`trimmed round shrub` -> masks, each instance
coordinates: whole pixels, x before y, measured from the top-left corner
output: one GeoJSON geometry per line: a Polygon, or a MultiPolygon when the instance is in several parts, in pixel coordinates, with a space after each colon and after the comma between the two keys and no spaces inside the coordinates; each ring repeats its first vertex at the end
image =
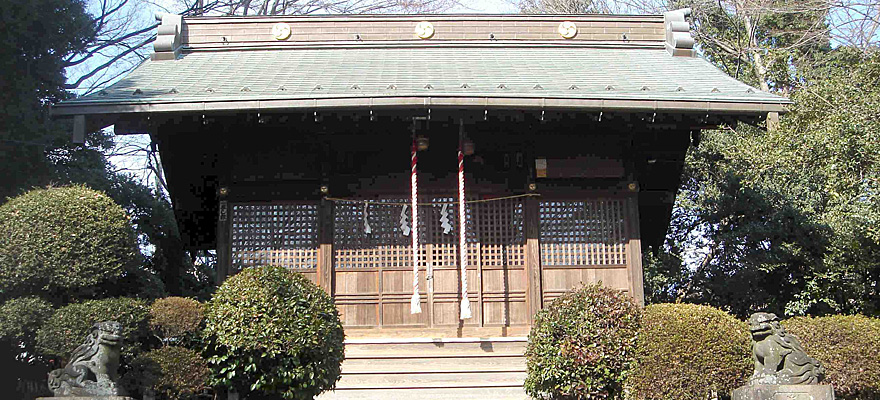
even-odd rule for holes
{"type": "Polygon", "coordinates": [[[136,244],[134,233],[124,210],[105,194],[80,186],[71,186],[33,190],[11,199],[0,207],[0,266],[0,295],[7,297],[37,293],[43,293],[54,296],[76,296],[84,292],[88,296],[88,288],[121,276],[125,265],[135,260],[136,244]]]}
{"type": "Polygon", "coordinates": [[[624,380],[633,360],[641,309],[626,293],[597,285],[588,285],[564,295],[550,303],[548,307],[537,314],[535,323],[530,332],[526,354],[528,374],[524,385],[526,392],[534,398],[597,399],[622,398],[624,380]]]}
{"type": "Polygon", "coordinates": [[[826,370],[826,377],[823,383],[831,383],[834,387],[836,397],[845,400],[870,400],[880,398],[880,319],[857,316],[831,316],[818,318],[798,317],[785,320],[783,324],[787,331],[798,338],[807,354],[820,362],[826,370]]]}
{"type": "Polygon", "coordinates": [[[340,368],[343,360],[344,334],[337,310],[330,296],[302,275],[280,267],[268,266],[247,269],[226,280],[207,305],[205,336],[207,350],[210,354],[209,362],[214,373],[214,384],[232,389],[243,394],[277,395],[287,399],[311,399],[319,393],[333,388],[340,376],[340,368]]]}
{"type": "Polygon", "coordinates": [[[204,319],[204,306],[196,300],[180,297],[166,297],[155,301],[150,308],[150,325],[154,332],[159,336],[167,339],[180,338],[186,335],[198,332],[204,319]]]}
{"type": "Polygon", "coordinates": [[[127,390],[129,394],[140,398],[144,396],[145,392],[150,391],[162,400],[177,400],[190,398],[199,393],[207,386],[210,370],[206,361],[196,352],[186,348],[174,346],[167,346],[144,353],[135,358],[130,365],[130,370],[121,378],[122,384],[127,390]]]}
{"type": "Polygon", "coordinates": [[[115,320],[123,325],[124,339],[121,352],[123,359],[127,361],[149,346],[152,342],[148,324],[149,312],[149,304],[144,300],[129,298],[109,298],[111,299],[93,300],[71,304],[56,310],[50,319],[37,331],[37,349],[41,354],[61,360],[61,364],[66,364],[73,350],[82,343],[84,339],[89,333],[93,324],[104,321],[115,320]]]}
{"type": "Polygon", "coordinates": [[[35,351],[35,336],[37,331],[50,317],[54,311],[50,303],[38,297],[24,297],[8,300],[0,306],[0,339],[7,341],[14,345],[24,345],[25,351],[35,351]]]}
{"type": "Polygon", "coordinates": [[[728,393],[745,383],[753,369],[750,334],[746,323],[721,310],[712,307],[689,304],[657,304],[644,308],[636,355],[636,362],[627,382],[627,389],[633,399],[670,400],[704,400],[711,392],[728,393]]]}

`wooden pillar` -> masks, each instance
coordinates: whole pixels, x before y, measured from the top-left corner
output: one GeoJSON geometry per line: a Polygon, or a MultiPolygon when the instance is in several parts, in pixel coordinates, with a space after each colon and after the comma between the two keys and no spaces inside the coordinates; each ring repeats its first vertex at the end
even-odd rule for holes
{"type": "Polygon", "coordinates": [[[334,276],[334,253],[333,249],[334,211],[333,202],[322,198],[319,208],[319,218],[318,235],[319,241],[317,271],[319,284],[326,292],[332,296],[334,288],[333,282],[334,276]]]}
{"type": "Polygon", "coordinates": [[[534,318],[536,313],[543,308],[542,277],[540,255],[539,228],[539,205],[537,197],[526,197],[524,207],[524,216],[526,269],[528,276],[528,291],[527,295],[528,303],[528,310],[530,317],[530,321],[534,323],[534,318]]]}
{"type": "Polygon", "coordinates": [[[631,293],[638,304],[645,305],[645,299],[643,281],[644,275],[642,263],[642,256],[640,240],[640,225],[638,203],[638,195],[635,194],[627,200],[627,213],[629,236],[628,269],[631,293]]]}
{"type": "Polygon", "coordinates": [[[231,263],[230,228],[230,207],[226,199],[226,188],[220,188],[220,191],[217,220],[216,245],[217,263],[216,272],[216,282],[218,286],[229,276],[231,263]]]}

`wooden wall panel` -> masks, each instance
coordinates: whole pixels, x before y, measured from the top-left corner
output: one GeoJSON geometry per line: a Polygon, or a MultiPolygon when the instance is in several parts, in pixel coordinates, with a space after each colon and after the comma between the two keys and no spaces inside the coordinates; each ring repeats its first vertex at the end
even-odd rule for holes
{"type": "Polygon", "coordinates": [[[427,325],[429,312],[428,312],[428,304],[424,296],[421,303],[422,313],[416,314],[411,314],[410,298],[406,297],[405,299],[401,298],[394,302],[389,299],[384,299],[382,305],[382,326],[423,326],[427,325]]]}
{"type": "Polygon", "coordinates": [[[524,296],[516,301],[498,301],[484,300],[483,306],[484,314],[484,326],[496,326],[501,325],[503,326],[529,324],[528,308],[524,296]]]}
{"type": "Polygon", "coordinates": [[[379,294],[378,277],[379,271],[337,271],[336,275],[334,291],[337,295],[364,294],[379,294]]]}
{"type": "Polygon", "coordinates": [[[495,269],[490,269],[484,268],[482,272],[483,276],[483,291],[488,293],[491,292],[520,292],[525,293],[528,286],[527,276],[523,268],[495,269]]]}
{"type": "Polygon", "coordinates": [[[340,313],[341,320],[344,326],[354,326],[369,327],[378,326],[379,319],[378,318],[377,302],[373,304],[366,303],[350,304],[341,304],[337,301],[337,307],[340,313]]]}
{"type": "Polygon", "coordinates": [[[569,267],[544,268],[543,273],[542,282],[544,286],[544,302],[550,301],[558,297],[567,291],[579,287],[583,284],[596,283],[600,282],[605,286],[629,292],[629,271],[625,266],[614,268],[593,268],[587,267],[567,266],[569,267]]]}
{"type": "MultiPolygon", "coordinates": [[[[460,292],[459,277],[460,274],[458,269],[446,267],[435,267],[433,269],[433,289],[434,293],[453,293],[457,294],[460,292]]],[[[477,277],[476,270],[468,270],[469,285],[472,282],[477,283],[477,277]]]]}
{"type": "MultiPolygon", "coordinates": [[[[381,281],[382,295],[392,294],[411,295],[412,291],[412,281],[413,277],[412,270],[381,270],[381,281]]],[[[422,296],[425,296],[427,289],[426,277],[424,268],[419,270],[419,290],[422,296]]]]}
{"type": "Polygon", "coordinates": [[[319,284],[319,279],[318,275],[315,270],[309,270],[295,269],[294,271],[299,273],[303,275],[313,283],[317,285],[319,284]]]}

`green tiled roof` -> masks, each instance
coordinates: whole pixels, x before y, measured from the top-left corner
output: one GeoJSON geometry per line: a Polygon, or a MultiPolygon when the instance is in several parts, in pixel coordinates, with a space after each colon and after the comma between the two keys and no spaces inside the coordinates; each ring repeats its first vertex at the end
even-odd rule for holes
{"type": "Polygon", "coordinates": [[[92,113],[111,105],[124,112],[137,112],[149,109],[140,106],[184,104],[214,104],[216,109],[257,107],[258,102],[335,99],[335,106],[344,105],[347,99],[361,107],[365,104],[380,104],[382,99],[406,98],[415,103],[420,99],[455,98],[475,106],[488,99],[547,99],[559,104],[569,100],[646,101],[688,103],[722,103],[729,112],[742,108],[751,112],[779,110],[789,100],[753,88],[730,77],[700,57],[673,57],[666,50],[656,47],[609,48],[572,46],[454,46],[341,47],[184,52],[177,60],[146,61],[127,76],[101,92],[63,103],[55,108],[57,113],[64,114],[66,107],[76,107],[76,113],[92,113]]]}

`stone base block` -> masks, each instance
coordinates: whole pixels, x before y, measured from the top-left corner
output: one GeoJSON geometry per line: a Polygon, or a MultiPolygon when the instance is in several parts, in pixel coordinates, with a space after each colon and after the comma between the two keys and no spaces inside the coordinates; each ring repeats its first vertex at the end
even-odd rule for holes
{"type": "Polygon", "coordinates": [[[137,400],[133,398],[126,396],[75,396],[71,397],[39,397],[35,400],[137,400]]]}
{"type": "Polygon", "coordinates": [[[732,396],[732,400],[834,400],[835,398],[832,385],[752,385],[738,388],[733,391],[732,396]]]}

